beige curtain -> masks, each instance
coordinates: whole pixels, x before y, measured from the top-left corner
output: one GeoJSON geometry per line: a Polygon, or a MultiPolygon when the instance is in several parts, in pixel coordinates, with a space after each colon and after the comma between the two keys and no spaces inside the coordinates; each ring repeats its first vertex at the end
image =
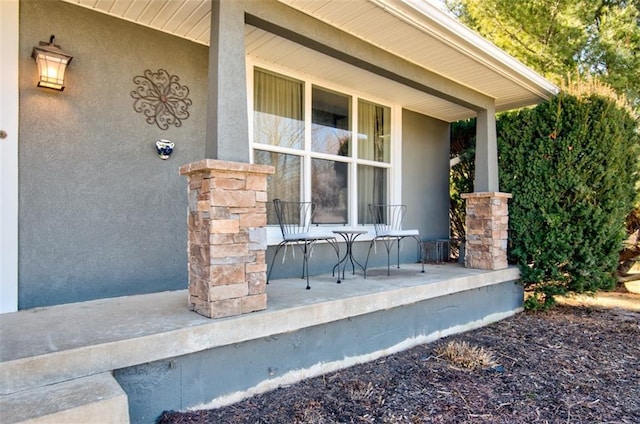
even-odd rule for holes
{"type": "MultiPolygon", "coordinates": [[[[303,96],[304,88],[302,82],[288,78],[266,71],[255,69],[254,74],[254,142],[258,143],[297,149],[302,149],[304,145],[303,96]]],[[[268,177],[268,193],[269,201],[267,209],[269,224],[277,224],[271,201],[277,198],[287,201],[299,201],[301,192],[302,161],[300,156],[255,149],[254,155],[254,163],[275,166],[275,174],[268,177]]]]}
{"type": "Polygon", "coordinates": [[[302,82],[294,80],[262,70],[256,69],[254,73],[254,142],[292,148],[301,149],[304,144],[304,105],[303,96],[304,88],[302,82]]]}
{"type": "MultiPolygon", "coordinates": [[[[388,163],[390,159],[390,108],[366,102],[361,100],[358,104],[358,158],[388,163]]],[[[371,218],[368,211],[368,204],[387,204],[388,182],[388,169],[371,166],[358,165],[358,222],[362,224],[371,223],[371,218]]]]}
{"type": "Polygon", "coordinates": [[[300,201],[301,187],[301,157],[273,152],[257,150],[254,153],[254,163],[259,164],[270,165],[275,167],[275,173],[268,176],[267,181],[268,186],[267,189],[268,195],[267,212],[268,224],[277,224],[277,220],[272,205],[273,199],[280,199],[284,201],[300,201]]]}
{"type": "Polygon", "coordinates": [[[362,159],[373,160],[381,162],[389,162],[390,158],[390,108],[374,104],[360,100],[358,104],[358,157],[362,159]]]}

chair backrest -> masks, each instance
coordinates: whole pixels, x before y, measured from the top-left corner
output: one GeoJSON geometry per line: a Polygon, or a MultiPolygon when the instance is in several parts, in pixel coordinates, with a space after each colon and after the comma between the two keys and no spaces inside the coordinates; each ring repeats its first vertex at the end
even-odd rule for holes
{"type": "Polygon", "coordinates": [[[273,203],[276,215],[283,237],[293,234],[308,233],[316,207],[315,203],[311,202],[301,202],[283,201],[279,199],[274,199],[273,203]]]}
{"type": "Polygon", "coordinates": [[[402,222],[407,210],[406,205],[369,204],[369,210],[372,217],[376,235],[384,234],[389,232],[402,230],[402,222]]]}

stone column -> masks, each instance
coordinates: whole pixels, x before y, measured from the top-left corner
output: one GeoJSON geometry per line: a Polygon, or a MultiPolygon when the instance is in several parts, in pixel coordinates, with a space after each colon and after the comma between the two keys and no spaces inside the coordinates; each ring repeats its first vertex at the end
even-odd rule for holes
{"type": "Polygon", "coordinates": [[[188,176],[188,264],[189,270],[188,303],[189,309],[210,318],[221,318],[266,309],[267,304],[266,287],[266,228],[267,176],[274,173],[274,167],[206,159],[180,167],[180,174],[188,176]]]}
{"type": "Polygon", "coordinates": [[[492,192],[476,192],[462,194],[461,197],[466,200],[466,230],[465,267],[479,269],[494,270],[507,268],[508,218],[508,199],[512,197],[510,193],[492,192]]]}

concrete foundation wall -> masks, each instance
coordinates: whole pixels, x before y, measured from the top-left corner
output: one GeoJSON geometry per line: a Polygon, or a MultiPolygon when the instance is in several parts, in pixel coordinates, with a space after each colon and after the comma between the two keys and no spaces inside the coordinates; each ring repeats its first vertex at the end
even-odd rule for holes
{"type": "Polygon", "coordinates": [[[177,173],[180,165],[204,158],[208,48],[203,46],[61,1],[20,0],[20,7],[19,242],[19,309],[99,298],[187,288],[186,247],[186,179],[177,173]],[[179,77],[179,83],[188,87],[192,105],[188,110],[190,115],[179,128],[171,125],[166,131],[146,122],[144,114],[135,112],[131,93],[137,86],[132,79],[148,70],[156,73],[160,68],[179,77]],[[41,41],[48,41],[51,34],[56,36],[55,43],[74,56],[67,70],[65,91],[61,92],[36,87],[37,68],[30,51],[41,41]],[[160,160],[154,148],[157,139],[169,139],[177,145],[169,160],[160,160]]]}
{"type": "Polygon", "coordinates": [[[513,281],[498,284],[431,299],[404,306],[354,317],[267,338],[217,348],[193,354],[114,371],[114,376],[128,395],[131,421],[138,423],[153,423],[164,410],[181,410],[197,406],[218,406],[241,399],[250,389],[254,393],[266,391],[311,376],[318,375],[434,340],[445,335],[466,331],[511,315],[522,308],[522,287],[513,281]]]}

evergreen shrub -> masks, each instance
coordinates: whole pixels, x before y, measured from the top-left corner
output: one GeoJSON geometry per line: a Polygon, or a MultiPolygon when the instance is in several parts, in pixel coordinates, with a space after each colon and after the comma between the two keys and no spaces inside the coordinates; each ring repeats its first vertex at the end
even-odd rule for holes
{"type": "Polygon", "coordinates": [[[534,108],[503,114],[497,121],[501,191],[514,194],[509,206],[509,253],[511,261],[520,265],[523,286],[534,293],[524,305],[529,308],[546,308],[554,303],[553,295],[571,292],[590,292],[614,287],[618,255],[625,237],[625,217],[633,208],[637,195],[638,168],[640,139],[637,122],[627,111],[608,98],[595,95],[577,97],[562,93],[549,101],[534,108]]]}

